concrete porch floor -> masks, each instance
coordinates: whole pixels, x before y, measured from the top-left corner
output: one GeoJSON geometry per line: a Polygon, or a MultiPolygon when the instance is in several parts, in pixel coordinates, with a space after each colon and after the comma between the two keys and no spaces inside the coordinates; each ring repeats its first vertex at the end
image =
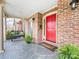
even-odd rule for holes
{"type": "Polygon", "coordinates": [[[6,42],[5,43],[5,52],[1,54],[0,55],[0,59],[57,59],[57,52],[53,52],[44,47],[41,46],[36,44],[27,44],[23,41],[18,41],[10,42],[12,41],[8,41],[6,42]]]}

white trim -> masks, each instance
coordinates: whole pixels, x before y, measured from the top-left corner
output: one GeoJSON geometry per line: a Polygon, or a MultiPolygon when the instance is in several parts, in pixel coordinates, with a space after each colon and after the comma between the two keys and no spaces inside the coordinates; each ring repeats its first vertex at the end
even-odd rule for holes
{"type": "Polygon", "coordinates": [[[57,12],[56,14],[56,44],[58,47],[57,42],[57,35],[58,37],[57,28],[57,12]]]}
{"type": "Polygon", "coordinates": [[[57,11],[53,11],[55,12],[51,12],[45,15],[44,17],[49,16],[49,15],[57,13],[57,11]]]}
{"type": "Polygon", "coordinates": [[[46,39],[44,33],[44,22],[45,18],[43,16],[42,21],[42,41],[44,41],[46,39]]]}
{"type": "Polygon", "coordinates": [[[39,12],[44,13],[50,10],[55,8],[56,6],[57,8],[57,4],[52,7],[46,10],[42,11],[39,12]]]}

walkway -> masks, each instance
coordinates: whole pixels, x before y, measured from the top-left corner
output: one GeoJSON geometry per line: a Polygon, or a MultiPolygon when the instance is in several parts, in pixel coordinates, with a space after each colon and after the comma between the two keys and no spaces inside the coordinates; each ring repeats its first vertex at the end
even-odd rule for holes
{"type": "Polygon", "coordinates": [[[23,41],[14,41],[16,42],[7,41],[5,44],[5,53],[1,54],[0,55],[0,59],[57,59],[57,55],[56,57],[57,53],[55,52],[53,52],[39,45],[35,44],[27,44],[23,41]]]}

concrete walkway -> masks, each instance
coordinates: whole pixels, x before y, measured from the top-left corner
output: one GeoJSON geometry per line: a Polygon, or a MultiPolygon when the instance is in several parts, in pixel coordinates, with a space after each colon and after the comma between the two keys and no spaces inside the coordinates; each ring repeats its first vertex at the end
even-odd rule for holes
{"type": "Polygon", "coordinates": [[[57,59],[57,52],[53,52],[49,50],[48,49],[36,44],[27,44],[23,41],[18,41],[10,42],[12,41],[7,41],[5,44],[5,53],[0,54],[0,59],[57,59]]]}

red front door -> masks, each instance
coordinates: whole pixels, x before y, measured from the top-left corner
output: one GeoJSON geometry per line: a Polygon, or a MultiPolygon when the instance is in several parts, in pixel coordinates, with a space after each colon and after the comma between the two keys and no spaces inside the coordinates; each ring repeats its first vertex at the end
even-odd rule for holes
{"type": "Polygon", "coordinates": [[[56,14],[53,14],[46,17],[46,40],[49,41],[56,43],[56,14]]]}

